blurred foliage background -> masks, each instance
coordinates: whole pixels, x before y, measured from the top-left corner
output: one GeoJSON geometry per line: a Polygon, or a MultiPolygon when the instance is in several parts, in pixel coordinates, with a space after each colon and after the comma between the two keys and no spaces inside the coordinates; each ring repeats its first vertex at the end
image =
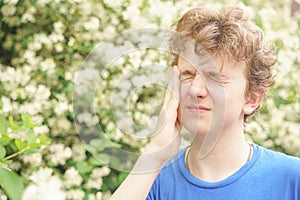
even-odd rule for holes
{"type": "MultiPolygon", "coordinates": [[[[263,146],[292,155],[300,156],[300,21],[299,1],[294,0],[244,0],[240,1],[230,0],[186,0],[182,1],[168,0],[154,1],[133,0],[0,0],[0,103],[1,125],[0,156],[4,157],[19,152],[16,143],[23,144],[19,150],[42,141],[42,145],[36,145],[41,149],[14,157],[11,162],[3,162],[0,166],[13,170],[19,178],[17,182],[22,185],[20,189],[20,197],[10,197],[10,199],[38,200],[51,199],[86,199],[90,200],[107,199],[125,177],[126,173],[109,167],[110,158],[108,154],[101,152],[95,156],[91,155],[97,150],[112,146],[134,152],[138,152],[141,145],[139,138],[147,136],[150,132],[143,132],[143,127],[149,126],[162,101],[164,89],[160,87],[147,86],[139,88],[139,81],[148,78],[152,72],[143,67],[133,76],[130,71],[151,64],[162,66],[151,80],[155,81],[164,80],[168,58],[167,54],[151,50],[138,51],[119,58],[101,74],[102,80],[98,85],[94,99],[95,113],[84,112],[77,115],[75,120],[72,100],[75,85],[74,81],[87,56],[99,43],[106,41],[127,30],[150,27],[168,29],[189,8],[202,5],[219,7],[221,5],[238,5],[246,9],[251,17],[263,30],[267,38],[275,43],[278,60],[274,70],[276,77],[276,84],[272,87],[259,115],[255,116],[246,126],[246,132],[248,139],[263,146]],[[94,140],[92,144],[84,145],[75,126],[74,120],[85,124],[87,128],[100,122],[105,141],[94,140]],[[26,131],[17,131],[7,124],[12,117],[21,120],[34,123],[34,126],[25,127],[26,131]],[[112,104],[121,105],[129,103],[128,116],[120,115],[112,104]],[[134,137],[123,132],[122,128],[130,130],[139,137],[134,137]],[[114,93],[118,93],[121,97],[111,100],[114,93]],[[5,134],[10,142],[3,142],[5,134]],[[117,84],[122,78],[126,77],[122,84],[117,84]]],[[[9,199],[9,186],[1,184],[0,200],[9,199]]],[[[113,49],[115,42],[107,42],[107,49],[113,49]]],[[[95,72],[86,73],[93,76],[95,72]]]]}

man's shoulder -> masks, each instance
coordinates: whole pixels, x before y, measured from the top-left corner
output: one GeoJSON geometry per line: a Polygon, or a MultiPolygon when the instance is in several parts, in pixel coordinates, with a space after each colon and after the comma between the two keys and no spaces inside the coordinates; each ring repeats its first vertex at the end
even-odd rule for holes
{"type": "Polygon", "coordinates": [[[260,146],[259,148],[261,149],[261,160],[262,160],[272,168],[275,170],[275,169],[279,169],[282,171],[291,173],[295,175],[296,174],[298,174],[300,178],[300,158],[295,156],[290,155],[263,147],[260,146]]]}

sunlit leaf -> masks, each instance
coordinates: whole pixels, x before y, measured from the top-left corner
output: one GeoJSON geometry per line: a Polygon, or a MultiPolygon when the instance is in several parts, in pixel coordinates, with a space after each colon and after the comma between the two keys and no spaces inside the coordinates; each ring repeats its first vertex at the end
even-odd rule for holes
{"type": "Polygon", "coordinates": [[[0,159],[4,158],[6,154],[6,149],[4,147],[0,145],[0,159]]]}
{"type": "Polygon", "coordinates": [[[0,135],[3,135],[7,133],[7,122],[4,116],[0,115],[0,135]]]}
{"type": "Polygon", "coordinates": [[[15,144],[18,149],[19,150],[20,150],[24,149],[28,146],[26,142],[21,141],[20,139],[16,139],[15,142],[15,144]]]}
{"type": "Polygon", "coordinates": [[[20,177],[14,172],[5,168],[4,169],[1,165],[0,167],[0,185],[3,190],[10,200],[20,200],[21,198],[22,193],[23,189],[23,184],[20,177]]]}

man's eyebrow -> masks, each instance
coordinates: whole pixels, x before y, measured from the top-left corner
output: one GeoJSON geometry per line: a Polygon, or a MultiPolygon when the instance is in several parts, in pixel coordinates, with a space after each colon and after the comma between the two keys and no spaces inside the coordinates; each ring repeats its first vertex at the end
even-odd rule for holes
{"type": "Polygon", "coordinates": [[[180,71],[189,70],[189,71],[193,71],[197,70],[197,68],[192,66],[187,66],[183,65],[185,66],[178,66],[180,71]]]}
{"type": "Polygon", "coordinates": [[[206,74],[212,74],[217,75],[223,78],[227,78],[231,77],[229,75],[222,72],[222,69],[220,72],[219,69],[209,68],[204,68],[200,70],[202,71],[202,72],[206,74]]]}

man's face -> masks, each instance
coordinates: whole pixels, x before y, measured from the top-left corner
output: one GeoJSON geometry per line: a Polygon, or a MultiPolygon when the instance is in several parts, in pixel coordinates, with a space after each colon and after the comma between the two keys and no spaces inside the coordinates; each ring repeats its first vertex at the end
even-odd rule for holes
{"type": "Polygon", "coordinates": [[[179,57],[178,66],[180,73],[180,97],[179,118],[184,127],[191,133],[201,137],[212,131],[215,137],[231,127],[236,127],[244,124],[243,120],[244,114],[243,110],[245,105],[245,90],[246,86],[245,69],[245,64],[241,62],[239,63],[232,61],[225,56],[222,61],[221,57],[209,58],[208,55],[201,55],[201,56],[194,54],[194,45],[189,45],[190,47],[179,57]]]}

